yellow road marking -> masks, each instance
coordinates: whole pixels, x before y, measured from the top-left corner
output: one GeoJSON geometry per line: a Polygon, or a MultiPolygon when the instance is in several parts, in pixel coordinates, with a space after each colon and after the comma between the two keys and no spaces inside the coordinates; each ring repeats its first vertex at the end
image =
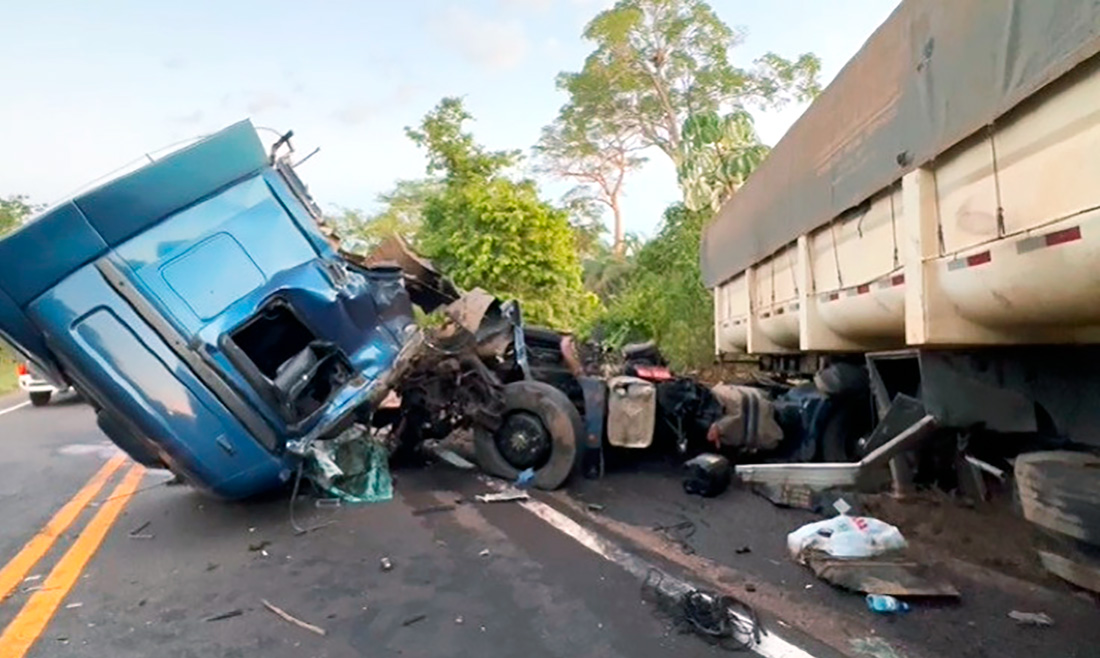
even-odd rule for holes
{"type": "Polygon", "coordinates": [[[47,523],[44,528],[31,539],[12,560],[7,563],[0,572],[0,602],[9,596],[37,563],[48,551],[58,538],[75,520],[86,506],[91,502],[113,475],[126,461],[125,455],[118,455],[107,462],[72,499],[67,502],[47,523]]]}
{"type": "Polygon", "coordinates": [[[104,503],[45,580],[42,590],[35,592],[0,636],[0,658],[23,658],[45,628],[60,604],[74,585],[85,567],[98,549],[106,535],[141,482],[145,469],[139,465],[134,465],[115,489],[108,501],[104,503]]]}

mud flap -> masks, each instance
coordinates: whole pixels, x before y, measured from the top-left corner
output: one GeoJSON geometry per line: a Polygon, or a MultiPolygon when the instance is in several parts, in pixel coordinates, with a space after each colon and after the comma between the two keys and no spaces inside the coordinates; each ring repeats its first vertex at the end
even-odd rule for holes
{"type": "MultiPolygon", "coordinates": [[[[503,390],[505,417],[514,412],[527,412],[537,417],[548,432],[552,443],[549,458],[546,463],[535,470],[534,486],[544,490],[558,489],[566,481],[575,468],[584,429],[580,415],[567,396],[559,390],[542,382],[524,380],[507,384],[503,390]]],[[[490,474],[510,480],[516,479],[520,471],[503,457],[492,433],[482,428],[474,430],[475,457],[480,467],[490,474]]]]}

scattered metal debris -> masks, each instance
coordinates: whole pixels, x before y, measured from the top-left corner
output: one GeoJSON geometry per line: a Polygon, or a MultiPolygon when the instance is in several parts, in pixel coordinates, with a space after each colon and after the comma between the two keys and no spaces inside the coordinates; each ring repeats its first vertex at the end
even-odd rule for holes
{"type": "Polygon", "coordinates": [[[1008,613],[1008,617],[1022,625],[1044,627],[1052,626],[1054,623],[1053,619],[1045,613],[1040,612],[1036,613],[1013,610],[1008,613]]]}
{"type": "Polygon", "coordinates": [[[256,543],[249,544],[248,551],[253,552],[259,552],[263,551],[273,543],[268,540],[263,540],[256,543]]]}
{"type": "Polygon", "coordinates": [[[322,636],[326,636],[326,631],[322,628],[304,621],[295,617],[278,607],[274,605],[265,599],[261,599],[261,603],[269,610],[287,622],[314,633],[322,636]]]}
{"type": "Polygon", "coordinates": [[[476,495],[475,499],[483,503],[491,503],[508,502],[529,500],[530,496],[526,492],[514,490],[507,490],[505,491],[476,495]]]}
{"type": "Polygon", "coordinates": [[[587,503],[586,507],[589,511],[596,512],[600,512],[604,511],[605,507],[604,505],[596,503],[587,503]]]}
{"type": "Polygon", "coordinates": [[[482,549],[479,553],[479,557],[485,558],[490,557],[491,553],[489,549],[487,547],[486,549],[482,549]]]}
{"type": "Polygon", "coordinates": [[[243,609],[234,609],[229,611],[204,618],[202,622],[211,622],[224,620],[244,615],[243,609]]]}
{"type": "Polygon", "coordinates": [[[391,560],[387,557],[382,557],[380,560],[380,568],[383,572],[387,572],[393,570],[393,564],[391,560]]]}
{"type": "Polygon", "coordinates": [[[428,616],[425,614],[417,614],[402,621],[401,626],[406,627],[410,626],[424,620],[428,616]]]}
{"type": "Polygon", "coordinates": [[[151,525],[151,521],[145,521],[145,522],[133,529],[128,534],[129,539],[150,540],[155,538],[155,534],[141,532],[151,525]]]}
{"type": "Polygon", "coordinates": [[[66,609],[77,609],[83,607],[84,603],[82,602],[72,602],[74,603],[70,603],[65,606],[66,609]]]}

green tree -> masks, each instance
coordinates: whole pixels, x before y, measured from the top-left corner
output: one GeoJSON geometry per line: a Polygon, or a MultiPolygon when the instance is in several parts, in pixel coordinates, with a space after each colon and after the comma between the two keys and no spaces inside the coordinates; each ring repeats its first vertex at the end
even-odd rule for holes
{"type": "Polygon", "coordinates": [[[463,126],[471,117],[458,98],[445,98],[425,116],[418,129],[406,129],[408,136],[428,153],[428,173],[443,176],[440,193],[427,197],[416,242],[421,251],[464,288],[481,287],[496,295],[519,299],[530,322],[568,329],[592,316],[599,304],[595,296],[583,290],[574,234],[567,211],[555,208],[540,199],[535,184],[528,180],[515,181],[504,172],[518,161],[518,151],[486,151],[463,126]]]}
{"type": "Polygon", "coordinates": [[[646,159],[638,154],[645,147],[635,129],[628,125],[614,121],[572,105],[563,107],[554,123],[544,128],[535,150],[540,162],[540,170],[561,179],[571,181],[576,185],[566,196],[566,202],[587,201],[610,210],[613,220],[613,253],[621,257],[624,245],[625,230],[621,204],[621,198],[627,174],[642,165],[646,159]]]}
{"type": "Polygon", "coordinates": [[[29,203],[28,196],[16,194],[0,199],[0,236],[5,235],[18,228],[35,213],[39,211],[42,207],[29,203]]]}
{"type": "Polygon", "coordinates": [[[706,112],[689,116],[682,128],[683,144],[683,157],[677,172],[685,204],[691,211],[709,209],[714,212],[744,183],[748,176],[763,160],[770,149],[761,143],[755,131],[751,114],[744,110],[738,110],[721,117],[717,112],[706,112]]]}
{"type": "Polygon", "coordinates": [[[423,212],[428,199],[440,193],[444,186],[439,180],[429,179],[399,180],[392,191],[378,195],[378,200],[383,206],[382,210],[370,215],[359,209],[341,208],[337,214],[326,217],[326,221],[334,226],[348,248],[354,251],[367,251],[387,236],[398,235],[411,244],[415,244],[415,238],[422,222],[423,212]]]}
{"type": "Polygon", "coordinates": [[[739,110],[751,105],[776,106],[792,100],[810,100],[819,90],[820,61],[814,54],[804,54],[792,61],[770,52],[757,60],[752,68],[735,67],[730,60],[730,51],[741,42],[741,35],[722,22],[703,0],[619,0],[612,8],[598,14],[584,29],[584,37],[597,45],[580,72],[560,74],[557,85],[570,95],[570,104],[586,115],[595,116],[639,135],[644,145],[659,148],[679,168],[685,157],[682,125],[693,114],[739,110]]]}
{"type": "Polygon", "coordinates": [[[667,208],[658,234],[638,250],[633,268],[598,323],[598,331],[611,343],[617,345],[636,340],[656,339],[667,356],[678,366],[694,366],[707,362],[713,354],[713,309],[711,296],[702,283],[698,254],[699,234],[710,215],[709,211],[695,212],[678,203],[667,208]]]}

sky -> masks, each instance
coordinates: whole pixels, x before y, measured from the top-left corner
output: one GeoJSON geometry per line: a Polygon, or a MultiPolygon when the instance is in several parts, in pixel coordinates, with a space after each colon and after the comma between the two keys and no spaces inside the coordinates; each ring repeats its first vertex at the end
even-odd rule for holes
{"type": "MultiPolygon", "coordinates": [[[[581,37],[584,24],[614,0],[316,0],[311,3],[281,0],[190,0],[186,2],[7,0],[0,29],[0,196],[21,193],[47,205],[63,200],[86,184],[163,147],[212,132],[246,117],[258,126],[295,132],[295,148],[303,155],[317,147],[321,150],[298,170],[323,208],[377,209],[377,198],[398,180],[424,176],[425,158],[403,134],[444,96],[461,96],[477,121],[470,126],[478,140],[494,149],[529,149],[566,99],[553,85],[558,72],[578,70],[593,46],[581,37]]],[[[746,67],[769,50],[790,58],[810,50],[823,62],[823,82],[829,81],[895,7],[898,0],[710,0],[719,18],[744,33],[743,43],[732,51],[734,64],[746,67]]],[[[623,206],[627,232],[652,236],[665,206],[679,199],[674,170],[661,153],[627,181],[623,206]]],[[[805,108],[792,105],[777,111],[753,111],[763,141],[773,145],[805,108]]],[[[553,200],[569,188],[552,180],[539,180],[545,196],[553,200]]]]}

